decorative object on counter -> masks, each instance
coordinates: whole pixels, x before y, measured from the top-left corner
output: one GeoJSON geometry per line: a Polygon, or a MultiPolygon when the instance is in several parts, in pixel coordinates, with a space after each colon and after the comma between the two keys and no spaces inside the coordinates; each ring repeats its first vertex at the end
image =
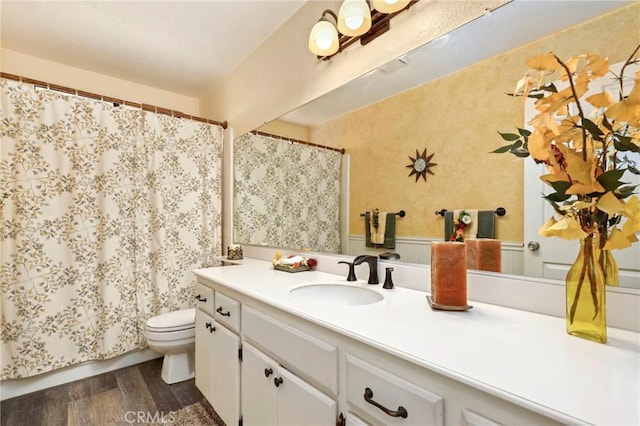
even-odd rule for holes
{"type": "Polygon", "coordinates": [[[537,73],[527,73],[517,84],[513,96],[536,98],[535,106],[539,113],[528,123],[532,130],[517,128],[518,133],[499,133],[509,144],[493,151],[497,153],[509,152],[521,158],[531,156],[536,163],[545,163],[548,172],[540,178],[555,191],[543,197],[553,206],[555,213],[540,229],[540,235],[581,240],[581,252],[566,277],[567,333],[604,343],[607,334],[594,330],[606,327],[603,287],[601,281],[615,281],[612,277],[605,277],[604,271],[617,276],[609,250],[626,248],[637,241],[636,232],[640,231],[640,200],[634,193],[635,187],[624,183],[623,175],[627,173],[640,174],[636,163],[628,157],[640,152],[640,70],[636,70],[636,78],[627,96],[622,92],[627,90],[625,75],[630,66],[637,66],[640,62],[638,45],[623,65],[618,75],[613,74],[615,84],[603,85],[602,90],[583,99],[591,83],[609,74],[609,61],[607,57],[591,54],[572,56],[565,62],[551,52],[530,58],[526,64],[537,73]],[[582,303],[590,303],[591,318],[582,314],[582,303]],[[557,87],[555,82],[562,80],[562,87],[557,87]],[[595,255],[598,259],[597,263],[592,260],[595,255]]]}
{"type": "Polygon", "coordinates": [[[477,239],[469,238],[464,241],[467,249],[467,268],[470,269],[497,272],[501,272],[502,268],[501,261],[501,241],[496,239],[477,239]]]}
{"type": "Polygon", "coordinates": [[[317,260],[313,258],[309,258],[299,255],[289,255],[285,257],[282,256],[280,251],[277,251],[272,262],[275,269],[287,272],[298,272],[307,271],[311,269],[317,265],[317,260]]]}
{"type": "Polygon", "coordinates": [[[434,153],[427,156],[426,147],[421,155],[416,148],[416,156],[415,158],[408,156],[412,163],[406,166],[407,168],[411,168],[411,171],[408,176],[415,175],[415,183],[422,177],[426,183],[426,174],[428,173],[434,175],[433,171],[430,168],[437,165],[437,163],[432,163],[430,162],[434,155],[434,153]]]}
{"type": "Polygon", "coordinates": [[[435,214],[441,214],[444,218],[444,235],[445,241],[463,241],[467,238],[495,238],[495,215],[502,216],[507,212],[500,208],[494,211],[488,210],[467,209],[455,210],[442,210],[435,214]]]}
{"type": "Polygon", "coordinates": [[[360,215],[365,217],[365,245],[368,247],[375,247],[391,249],[395,248],[395,230],[396,226],[395,221],[396,216],[403,217],[407,214],[402,210],[396,213],[390,212],[381,212],[376,208],[369,212],[360,215]]]}
{"type": "Polygon", "coordinates": [[[580,250],[576,260],[569,270],[566,277],[566,304],[567,308],[566,325],[568,334],[603,343],[607,342],[606,317],[606,298],[604,274],[598,259],[599,249],[598,236],[590,236],[580,240],[580,250]]]}
{"type": "Polygon", "coordinates": [[[392,273],[394,269],[392,267],[388,267],[384,269],[386,270],[386,272],[385,281],[383,285],[384,290],[385,289],[392,289],[394,288],[394,284],[392,278],[392,273]]]}
{"type": "Polygon", "coordinates": [[[232,260],[239,260],[243,259],[243,250],[241,245],[232,244],[230,245],[229,245],[227,249],[228,253],[227,255],[227,259],[232,260]]]}
{"type": "Polygon", "coordinates": [[[467,303],[467,259],[466,244],[459,242],[447,242],[432,242],[431,247],[431,295],[427,299],[431,307],[435,309],[454,310],[466,310],[472,308],[467,303]]]}

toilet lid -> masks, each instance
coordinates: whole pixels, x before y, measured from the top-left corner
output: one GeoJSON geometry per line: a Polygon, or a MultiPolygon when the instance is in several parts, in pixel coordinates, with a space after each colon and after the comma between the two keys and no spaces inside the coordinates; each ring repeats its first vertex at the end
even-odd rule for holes
{"type": "Polygon", "coordinates": [[[195,308],[190,308],[182,310],[165,313],[151,318],[147,321],[147,326],[151,328],[160,328],[158,329],[192,326],[195,324],[195,308]]]}

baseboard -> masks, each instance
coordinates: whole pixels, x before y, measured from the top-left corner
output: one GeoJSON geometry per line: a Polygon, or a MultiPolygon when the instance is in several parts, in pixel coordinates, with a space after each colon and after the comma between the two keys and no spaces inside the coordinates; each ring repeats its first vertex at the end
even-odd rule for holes
{"type": "Polygon", "coordinates": [[[100,361],[93,361],[27,378],[0,381],[0,400],[8,399],[67,383],[137,364],[161,357],[163,356],[149,349],[132,352],[113,359],[100,361]]]}

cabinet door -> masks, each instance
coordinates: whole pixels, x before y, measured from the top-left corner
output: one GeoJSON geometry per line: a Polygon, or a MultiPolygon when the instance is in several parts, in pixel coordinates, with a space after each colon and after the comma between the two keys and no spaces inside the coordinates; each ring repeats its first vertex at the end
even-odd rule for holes
{"type": "Polygon", "coordinates": [[[212,361],[213,365],[213,397],[211,402],[213,407],[222,420],[228,425],[234,425],[238,424],[240,413],[240,363],[238,352],[240,345],[240,337],[225,327],[214,321],[213,342],[213,357],[212,361]]]}
{"type": "Polygon", "coordinates": [[[199,309],[196,309],[195,342],[195,384],[208,402],[212,403],[213,389],[213,351],[213,338],[212,331],[214,324],[213,318],[199,309]]]}
{"type": "Polygon", "coordinates": [[[277,373],[277,364],[272,360],[250,344],[245,342],[243,345],[242,378],[242,404],[243,426],[264,425],[277,425],[277,411],[276,388],[274,384],[274,379],[277,373]]]}
{"type": "Polygon", "coordinates": [[[336,401],[330,398],[282,367],[279,366],[276,379],[279,383],[277,393],[277,402],[278,424],[283,425],[300,426],[331,425],[336,423],[337,409],[337,405],[336,401]]]}

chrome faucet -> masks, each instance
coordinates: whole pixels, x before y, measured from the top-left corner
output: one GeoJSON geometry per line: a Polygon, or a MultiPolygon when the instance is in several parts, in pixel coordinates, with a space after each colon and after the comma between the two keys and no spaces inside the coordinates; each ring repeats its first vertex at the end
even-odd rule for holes
{"type": "Polygon", "coordinates": [[[367,255],[360,255],[355,258],[352,265],[359,265],[365,262],[369,264],[370,273],[369,275],[368,284],[379,284],[377,269],[377,260],[378,260],[377,256],[367,255]]]}

